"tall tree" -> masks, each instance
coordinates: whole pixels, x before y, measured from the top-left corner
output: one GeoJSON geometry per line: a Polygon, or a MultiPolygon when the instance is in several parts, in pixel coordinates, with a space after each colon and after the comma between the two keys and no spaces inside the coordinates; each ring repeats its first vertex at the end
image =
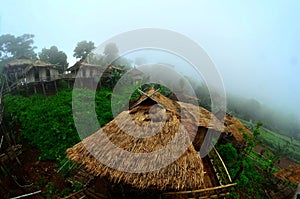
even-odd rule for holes
{"type": "Polygon", "coordinates": [[[78,42],[76,47],[73,52],[75,53],[73,55],[75,58],[84,59],[89,55],[87,54],[91,53],[95,48],[94,43],[91,41],[87,42],[85,39],[84,41],[78,42]]]}
{"type": "Polygon", "coordinates": [[[34,40],[33,41],[34,35],[32,34],[24,34],[20,36],[16,37],[10,34],[0,35],[0,68],[2,69],[5,64],[11,60],[15,58],[20,58],[18,57],[24,56],[32,59],[36,58],[36,54],[34,51],[37,47],[33,46],[34,40]]]}
{"type": "Polygon", "coordinates": [[[55,46],[51,46],[50,49],[43,48],[42,50],[39,54],[39,58],[40,60],[54,64],[57,66],[59,71],[62,72],[67,68],[68,64],[67,60],[67,56],[63,51],[59,51],[57,47],[55,46]]]}
{"type": "Polygon", "coordinates": [[[13,58],[17,58],[23,56],[25,56],[29,58],[36,58],[36,53],[34,52],[35,46],[33,46],[34,40],[33,42],[34,35],[30,34],[24,34],[20,36],[16,37],[10,34],[0,35],[0,58],[1,60],[13,57],[13,58]]]}
{"type": "Polygon", "coordinates": [[[114,43],[108,43],[105,47],[104,52],[103,52],[105,56],[106,62],[107,64],[111,64],[113,61],[119,57],[118,53],[119,51],[117,45],[114,43]]]}

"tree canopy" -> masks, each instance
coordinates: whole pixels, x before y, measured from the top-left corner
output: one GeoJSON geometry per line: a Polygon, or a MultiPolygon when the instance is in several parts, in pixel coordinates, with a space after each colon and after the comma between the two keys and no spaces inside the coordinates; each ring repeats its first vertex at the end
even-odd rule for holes
{"type": "Polygon", "coordinates": [[[84,59],[89,55],[87,54],[91,53],[95,48],[94,43],[91,41],[87,42],[85,39],[84,41],[78,42],[76,47],[73,52],[75,53],[73,55],[75,58],[84,59]]]}
{"type": "Polygon", "coordinates": [[[57,47],[55,46],[51,46],[50,49],[44,48],[42,50],[39,54],[39,58],[40,60],[54,64],[57,66],[59,71],[62,72],[67,68],[68,64],[67,60],[67,56],[63,51],[59,51],[57,47]]]}
{"type": "Polygon", "coordinates": [[[119,57],[118,53],[119,51],[117,45],[114,43],[108,43],[105,47],[104,52],[103,52],[105,56],[106,62],[107,64],[111,64],[113,61],[119,57]]]}
{"type": "Polygon", "coordinates": [[[0,66],[1,68],[9,61],[15,58],[18,58],[24,56],[32,59],[36,58],[36,54],[34,51],[37,47],[33,46],[34,40],[33,41],[34,35],[32,34],[24,34],[20,36],[16,36],[9,34],[5,34],[0,36],[0,66]]]}

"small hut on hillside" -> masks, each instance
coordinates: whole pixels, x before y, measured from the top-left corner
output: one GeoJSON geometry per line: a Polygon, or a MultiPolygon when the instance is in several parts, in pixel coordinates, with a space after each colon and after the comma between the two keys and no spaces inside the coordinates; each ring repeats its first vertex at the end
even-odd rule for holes
{"type": "Polygon", "coordinates": [[[26,88],[26,92],[27,94],[31,92],[38,93],[43,93],[46,97],[46,91],[49,92],[57,91],[56,81],[60,78],[58,70],[54,64],[47,63],[40,60],[33,59],[29,59],[24,57],[17,59],[13,60],[7,64],[4,68],[4,72],[7,78],[7,90],[5,90],[9,92],[22,90],[19,88],[26,88]]]}
{"type": "Polygon", "coordinates": [[[137,85],[141,85],[143,80],[145,80],[147,77],[144,73],[135,67],[130,70],[128,72],[129,79],[130,79],[128,83],[132,83],[137,85]]]}
{"type": "Polygon", "coordinates": [[[225,115],[224,120],[224,124],[225,128],[223,130],[223,134],[222,132],[220,142],[223,143],[229,142],[233,144],[237,149],[242,150],[243,147],[244,149],[245,141],[243,133],[251,137],[252,135],[252,133],[240,120],[233,116],[227,113],[223,113],[218,112],[217,114],[216,112],[216,117],[220,117],[220,115],[225,115]]]}
{"type": "Polygon", "coordinates": [[[236,118],[232,116],[227,114],[224,121],[225,127],[225,128],[224,132],[230,133],[234,140],[235,141],[240,143],[244,141],[243,134],[244,133],[251,137],[252,133],[249,129],[248,130],[245,126],[241,121],[236,118]]]}
{"type": "MultiPolygon", "coordinates": [[[[225,196],[228,192],[227,188],[236,185],[231,180],[230,176],[223,162],[214,148],[212,156],[202,159],[192,143],[191,138],[190,130],[196,129],[196,134],[199,126],[203,126],[221,131],[223,127],[221,123],[210,113],[206,110],[200,109],[201,120],[196,120],[196,112],[185,113],[185,109],[190,109],[193,105],[175,102],[151,89],[140,98],[130,110],[121,112],[115,119],[93,134],[71,148],[67,150],[67,157],[82,166],[90,173],[99,177],[108,178],[111,182],[129,185],[138,190],[151,190],[168,191],[165,196],[178,197],[178,195],[192,194],[193,196],[206,195],[225,196]],[[158,154],[155,161],[149,162],[153,157],[153,152],[159,151],[165,148],[174,138],[178,141],[162,154],[158,154]],[[137,159],[134,155],[126,157],[119,149],[135,154],[140,153],[147,154],[137,159]],[[164,167],[155,168],[165,160],[161,157],[176,158],[164,167]],[[222,167],[225,174],[218,173],[218,169],[222,167]],[[216,163],[219,161],[220,165],[213,165],[212,162],[216,163]],[[102,163],[103,160],[108,160],[107,164],[102,163]],[[140,173],[134,171],[147,171],[140,173]],[[209,161],[215,158],[219,160],[209,161]],[[130,134],[134,132],[136,136],[130,134]]],[[[203,135],[198,138],[195,139],[202,139],[203,135]]],[[[201,134],[202,130],[197,132],[201,134]]]]}
{"type": "Polygon", "coordinates": [[[78,61],[72,66],[67,69],[70,73],[72,78],[77,78],[75,77],[82,78],[91,78],[93,77],[100,72],[102,67],[100,65],[90,64],[86,63],[81,60],[79,61],[78,61]],[[82,68],[83,69],[79,70],[81,66],[82,68]]]}
{"type": "Polygon", "coordinates": [[[101,77],[102,81],[106,81],[107,79],[111,77],[112,72],[117,72],[122,73],[124,70],[121,68],[111,65],[107,67],[95,64],[87,63],[82,60],[76,62],[73,66],[70,67],[66,70],[70,73],[65,76],[72,79],[78,78],[76,79],[80,81],[80,86],[83,87],[89,87],[93,89],[99,82],[101,86],[101,81],[99,81],[98,77],[101,73],[101,77]]]}
{"type": "Polygon", "coordinates": [[[273,174],[280,179],[293,183],[294,185],[298,185],[300,182],[300,165],[298,164],[290,164],[287,168],[283,168],[273,174]]]}
{"type": "Polygon", "coordinates": [[[72,78],[93,78],[101,73],[103,73],[104,76],[108,74],[109,72],[116,71],[122,72],[124,70],[120,68],[112,65],[110,65],[107,67],[101,66],[101,65],[86,63],[81,60],[77,62],[66,70],[70,72],[72,78]]]}
{"type": "Polygon", "coordinates": [[[32,61],[32,64],[26,67],[23,71],[23,75],[25,78],[25,83],[39,82],[44,81],[50,81],[57,80],[59,77],[59,72],[57,68],[56,68],[54,64],[47,63],[40,60],[34,60],[36,61],[32,61]]]}
{"type": "Polygon", "coordinates": [[[6,74],[8,80],[8,84],[10,84],[18,82],[22,79],[24,78],[23,75],[23,71],[24,69],[32,64],[32,60],[25,57],[20,57],[19,59],[15,59],[11,61],[5,65],[3,71],[4,69],[4,74],[6,74]]]}
{"type": "Polygon", "coordinates": [[[55,66],[54,64],[47,63],[40,60],[36,60],[30,59],[23,57],[21,57],[21,58],[13,60],[5,65],[4,69],[4,73],[5,73],[8,79],[9,85],[21,83],[25,84],[26,83],[38,82],[43,81],[48,81],[55,80],[59,78],[58,71],[55,66]]]}

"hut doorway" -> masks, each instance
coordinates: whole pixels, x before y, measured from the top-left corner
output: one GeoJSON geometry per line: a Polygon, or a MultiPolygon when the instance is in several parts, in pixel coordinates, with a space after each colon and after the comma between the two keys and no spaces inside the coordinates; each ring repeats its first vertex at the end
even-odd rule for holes
{"type": "Polygon", "coordinates": [[[46,80],[48,81],[52,80],[51,79],[50,69],[48,68],[46,68],[46,80]]]}
{"type": "Polygon", "coordinates": [[[35,81],[39,81],[39,72],[35,67],[34,74],[35,81]]]}

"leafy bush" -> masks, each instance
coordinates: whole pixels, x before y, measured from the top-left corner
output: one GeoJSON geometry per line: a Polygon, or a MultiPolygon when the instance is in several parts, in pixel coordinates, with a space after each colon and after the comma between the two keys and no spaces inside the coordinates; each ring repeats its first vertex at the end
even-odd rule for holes
{"type": "MultiPolygon", "coordinates": [[[[20,96],[14,96],[9,94],[4,97],[5,111],[5,118],[10,124],[12,128],[16,123],[21,126],[20,132],[22,137],[26,139],[31,145],[36,147],[41,151],[40,160],[56,160],[54,159],[62,160],[65,155],[65,150],[80,141],[80,139],[77,133],[73,119],[72,108],[72,91],[67,89],[64,90],[59,91],[56,95],[46,98],[40,95],[33,95],[28,98],[20,96]]],[[[95,108],[100,124],[103,125],[112,119],[112,115],[110,109],[110,98],[107,94],[111,92],[107,90],[103,90],[96,93],[96,107],[95,108]]],[[[85,95],[89,96],[86,90],[80,90],[81,96],[80,101],[87,101],[84,97],[85,95]]],[[[90,115],[83,110],[84,116],[88,116],[90,115]]],[[[93,132],[98,129],[93,129],[93,132]]]]}
{"type": "Polygon", "coordinates": [[[231,143],[229,143],[222,145],[218,146],[217,148],[228,169],[231,176],[232,176],[234,179],[242,167],[242,171],[236,180],[237,185],[233,191],[234,191],[228,198],[236,198],[237,194],[241,198],[266,198],[265,194],[263,189],[268,186],[268,183],[261,173],[258,172],[255,168],[254,162],[250,158],[244,157],[239,156],[236,150],[231,143]]]}

